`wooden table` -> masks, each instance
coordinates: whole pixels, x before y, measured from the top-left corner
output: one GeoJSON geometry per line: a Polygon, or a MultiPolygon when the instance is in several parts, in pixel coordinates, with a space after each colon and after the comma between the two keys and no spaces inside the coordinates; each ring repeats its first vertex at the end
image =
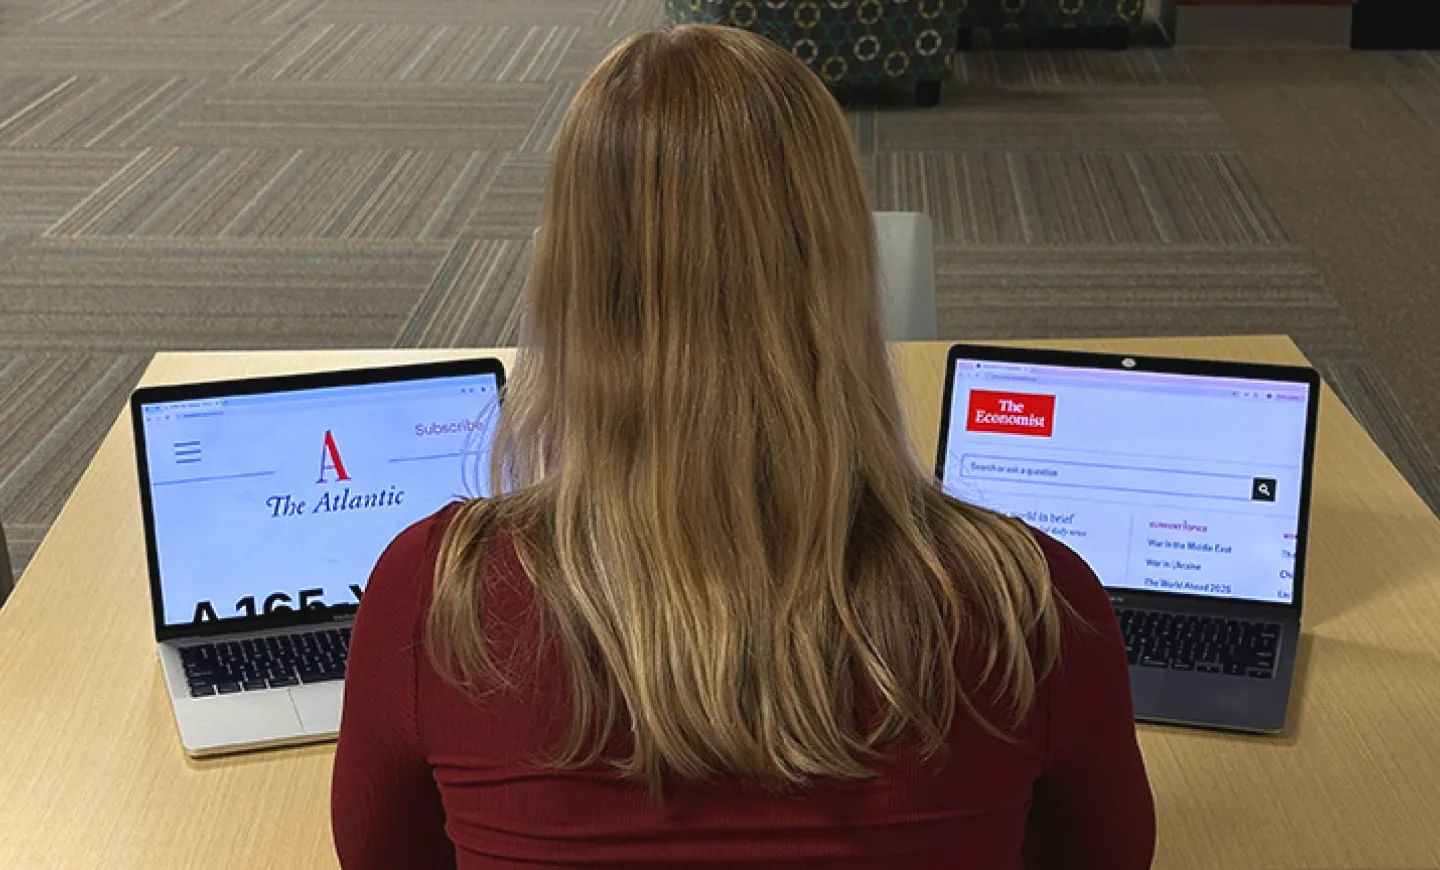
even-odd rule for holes
{"type": "MultiPolygon", "coordinates": [[[[1146,726],[1141,735],[1161,819],[1157,868],[1437,868],[1440,861],[1440,525],[1327,388],[1322,401],[1305,624],[1288,736],[1264,739],[1146,726]]],[[[200,762],[188,761],[181,751],[154,652],[129,420],[113,427],[0,617],[0,868],[310,868],[335,866],[327,812],[331,746],[273,751],[200,762]]],[[[147,384],[473,355],[479,351],[330,351],[325,352],[160,354],[145,374],[147,384]]],[[[917,449],[927,465],[934,452],[946,343],[896,345],[893,352],[917,449]]],[[[1301,361],[1288,339],[1268,337],[1066,342],[1062,346],[1265,361],[1301,361]]]]}

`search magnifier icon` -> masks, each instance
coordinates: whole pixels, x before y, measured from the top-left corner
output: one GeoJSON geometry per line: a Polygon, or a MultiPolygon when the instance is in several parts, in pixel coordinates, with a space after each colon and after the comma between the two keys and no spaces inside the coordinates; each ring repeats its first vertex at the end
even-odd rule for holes
{"type": "Polygon", "coordinates": [[[1257,477],[1252,480],[1252,491],[1251,498],[1255,501],[1275,502],[1276,498],[1276,491],[1277,483],[1275,479],[1269,478],[1261,478],[1257,477]]]}

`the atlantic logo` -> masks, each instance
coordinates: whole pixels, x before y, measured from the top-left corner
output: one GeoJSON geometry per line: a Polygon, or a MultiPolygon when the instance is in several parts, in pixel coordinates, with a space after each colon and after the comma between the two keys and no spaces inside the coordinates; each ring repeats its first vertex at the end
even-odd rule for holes
{"type": "Polygon", "coordinates": [[[1050,437],[1053,431],[1055,395],[1048,395],[974,390],[970,392],[966,431],[1043,437],[1050,437]]]}
{"type": "MultiPolygon", "coordinates": [[[[405,493],[392,484],[387,487],[371,492],[352,492],[350,485],[337,492],[327,489],[312,505],[310,500],[297,498],[292,494],[279,494],[268,497],[265,503],[273,518],[277,518],[391,507],[403,504],[405,493]]],[[[352,481],[352,475],[347,469],[336,438],[331,430],[326,430],[321,440],[320,471],[316,486],[352,481]]]]}
{"type": "Polygon", "coordinates": [[[343,461],[331,430],[326,430],[323,440],[321,457],[320,474],[317,483],[322,484],[327,483],[326,475],[327,471],[335,471],[337,481],[348,481],[350,477],[346,471],[343,461]]]}

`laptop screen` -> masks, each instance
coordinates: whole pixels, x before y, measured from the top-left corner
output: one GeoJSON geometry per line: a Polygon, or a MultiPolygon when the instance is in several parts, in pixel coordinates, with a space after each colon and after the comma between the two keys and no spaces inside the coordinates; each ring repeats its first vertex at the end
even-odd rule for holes
{"type": "Polygon", "coordinates": [[[487,479],[489,449],[499,405],[499,380],[494,373],[485,373],[137,404],[137,422],[142,426],[164,627],[357,604],[379,554],[400,531],[459,497],[478,495],[475,482],[487,479]]]}
{"type": "Polygon", "coordinates": [[[1306,383],[963,359],[954,362],[947,440],[942,457],[942,487],[957,498],[1021,518],[1071,547],[1086,560],[1106,587],[1285,603],[1292,602],[1306,451],[1309,387],[1306,383]]]}

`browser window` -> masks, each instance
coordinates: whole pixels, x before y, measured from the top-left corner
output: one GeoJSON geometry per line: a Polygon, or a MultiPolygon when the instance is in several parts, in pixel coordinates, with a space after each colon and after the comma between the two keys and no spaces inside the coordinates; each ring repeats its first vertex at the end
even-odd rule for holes
{"type": "Polygon", "coordinates": [[[359,603],[367,577],[381,552],[400,531],[457,498],[479,495],[472,483],[485,480],[499,402],[497,377],[483,374],[148,404],[141,407],[165,624],[177,625],[359,603]]]}
{"type": "Polygon", "coordinates": [[[956,364],[942,484],[952,496],[1020,518],[1070,546],[1086,560],[1106,586],[1284,603],[1292,598],[1309,387],[1299,383],[966,360],[956,364]]]}

